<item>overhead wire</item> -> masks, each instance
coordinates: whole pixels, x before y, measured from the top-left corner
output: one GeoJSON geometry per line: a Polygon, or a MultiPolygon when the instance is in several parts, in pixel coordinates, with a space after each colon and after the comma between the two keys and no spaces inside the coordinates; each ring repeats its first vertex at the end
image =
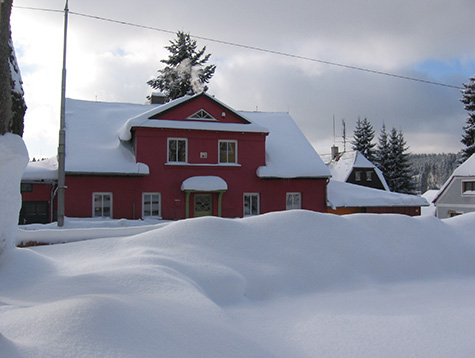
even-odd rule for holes
{"type": "MultiPolygon", "coordinates": [[[[380,75],[427,84],[434,85],[461,90],[464,89],[463,87],[414,77],[376,70],[319,59],[275,50],[267,49],[260,47],[242,44],[213,38],[190,34],[191,37],[197,39],[240,48],[287,57],[297,59],[308,61],[354,70],[380,75]]],[[[126,21],[113,19],[100,16],[81,13],[73,11],[69,11],[69,14],[92,19],[124,25],[143,29],[155,31],[172,34],[176,34],[176,31],[169,30],[145,25],[138,24],[126,21]]],[[[59,10],[33,7],[20,6],[14,5],[14,8],[33,10],[48,12],[63,13],[63,10],[59,10]]]]}

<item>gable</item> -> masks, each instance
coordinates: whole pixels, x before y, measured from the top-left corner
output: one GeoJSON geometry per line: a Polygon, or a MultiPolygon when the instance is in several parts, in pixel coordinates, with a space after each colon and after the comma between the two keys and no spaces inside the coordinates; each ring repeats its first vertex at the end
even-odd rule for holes
{"type": "Polygon", "coordinates": [[[192,96],[188,96],[180,100],[173,101],[166,105],[158,108],[156,113],[151,115],[148,119],[184,121],[216,121],[222,123],[249,124],[249,121],[229,107],[212,97],[204,93],[192,96]]]}

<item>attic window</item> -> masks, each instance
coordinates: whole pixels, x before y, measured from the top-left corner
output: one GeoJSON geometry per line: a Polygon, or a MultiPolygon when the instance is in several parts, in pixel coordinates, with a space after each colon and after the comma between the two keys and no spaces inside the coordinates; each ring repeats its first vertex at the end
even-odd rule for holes
{"type": "Polygon", "coordinates": [[[204,110],[202,109],[200,110],[187,118],[187,119],[200,120],[217,120],[207,112],[204,110]]]}

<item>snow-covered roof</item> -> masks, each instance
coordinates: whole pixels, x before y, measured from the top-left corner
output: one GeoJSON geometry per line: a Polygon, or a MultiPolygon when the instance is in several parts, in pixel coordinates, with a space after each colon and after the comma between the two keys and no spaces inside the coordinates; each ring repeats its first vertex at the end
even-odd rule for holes
{"type": "Polygon", "coordinates": [[[437,196],[434,198],[433,202],[436,202],[438,199],[449,185],[452,180],[456,177],[475,177],[475,154],[472,154],[467,160],[458,167],[456,168],[452,174],[443,185],[439,191],[437,196]]]}
{"type": "Polygon", "coordinates": [[[134,155],[128,143],[119,140],[119,131],[127,119],[142,113],[151,107],[149,105],[97,102],[67,99],[66,104],[66,149],[65,166],[66,172],[142,175],[149,174],[148,166],[142,163],[136,163],[134,155]]]}
{"type": "Polygon", "coordinates": [[[23,174],[22,179],[24,181],[56,181],[58,178],[58,162],[56,157],[52,157],[47,159],[39,161],[33,162],[29,162],[23,174]]]}
{"type": "Polygon", "coordinates": [[[267,112],[237,112],[254,123],[269,128],[270,132],[266,139],[266,166],[259,167],[256,174],[262,178],[296,178],[300,177],[317,178],[326,178],[330,177],[330,172],[323,162],[318,154],[298,127],[292,118],[288,113],[278,112],[271,113],[267,112]]]}
{"type": "MultiPolygon", "coordinates": [[[[162,105],[148,105],[117,103],[94,102],[68,99],[66,103],[66,171],[70,173],[93,173],[139,175],[149,174],[149,167],[145,164],[136,162],[130,143],[132,127],[143,127],[222,131],[266,133],[266,166],[258,168],[257,174],[261,177],[295,178],[302,177],[330,177],[330,172],[288,113],[242,112],[231,110],[243,119],[243,123],[221,123],[217,121],[195,121],[155,120],[149,118],[193,99],[194,96],[186,96],[162,105]]],[[[213,98],[211,99],[226,108],[230,108],[213,98]]]]}
{"type": "Polygon", "coordinates": [[[181,186],[181,190],[184,191],[190,190],[195,191],[224,191],[228,189],[227,183],[221,178],[217,176],[195,176],[184,180],[181,186]]]}
{"type": "Polygon", "coordinates": [[[384,188],[388,191],[390,190],[382,172],[359,151],[348,151],[340,154],[336,159],[332,160],[330,156],[327,155],[323,156],[322,155],[323,159],[327,164],[332,176],[332,179],[338,181],[342,182],[346,182],[354,168],[363,168],[374,169],[384,188]]]}
{"type": "Polygon", "coordinates": [[[426,199],[418,196],[391,192],[362,186],[338,181],[331,179],[327,186],[327,197],[328,205],[334,209],[341,207],[378,207],[383,206],[388,207],[411,206],[430,206],[426,199]]]}

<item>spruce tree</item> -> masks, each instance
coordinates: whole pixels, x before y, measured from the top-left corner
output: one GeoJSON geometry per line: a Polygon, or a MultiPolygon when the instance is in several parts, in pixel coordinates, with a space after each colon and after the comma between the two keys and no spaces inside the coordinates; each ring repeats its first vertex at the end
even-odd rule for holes
{"type": "Polygon", "coordinates": [[[205,66],[212,54],[205,54],[206,46],[197,51],[197,42],[191,39],[190,34],[178,31],[176,40],[171,40],[170,45],[165,47],[170,53],[168,59],[160,61],[166,65],[166,67],[158,71],[158,77],[147,82],[153,89],[157,89],[171,99],[175,99],[184,96],[207,91],[207,84],[212,77],[215,71],[216,65],[209,65],[205,66]]]}
{"type": "Polygon", "coordinates": [[[17,62],[13,45],[12,41],[10,36],[9,46],[10,48],[10,56],[9,60],[11,73],[11,82],[10,80],[11,88],[12,112],[12,120],[10,130],[13,133],[22,136],[24,128],[24,117],[27,107],[24,98],[24,92],[22,87],[22,83],[19,67],[17,62]]]}
{"type": "Polygon", "coordinates": [[[463,96],[461,102],[465,104],[464,108],[470,113],[466,121],[466,125],[463,127],[464,131],[461,141],[465,146],[462,150],[462,154],[461,163],[468,159],[471,155],[475,153],[475,76],[471,78],[469,84],[463,84],[466,89],[462,90],[463,96]]]}
{"type": "Polygon", "coordinates": [[[415,193],[415,184],[409,158],[408,148],[402,131],[397,131],[394,127],[390,133],[388,140],[390,150],[389,155],[389,168],[386,179],[389,187],[391,191],[402,193],[411,194],[415,193]]]}
{"type": "Polygon", "coordinates": [[[11,76],[9,59],[10,53],[9,41],[10,37],[10,17],[12,5],[12,0],[6,0],[0,2],[0,74],[0,136],[10,131],[12,123],[12,113],[11,109],[12,105],[11,94],[11,76]]]}
{"type": "Polygon", "coordinates": [[[390,169],[390,151],[391,151],[389,143],[388,136],[384,123],[378,139],[378,143],[375,154],[375,163],[377,167],[381,170],[387,182],[388,181],[387,177],[390,169]]]}
{"type": "Polygon", "coordinates": [[[375,156],[374,149],[375,145],[373,142],[375,132],[370,122],[365,118],[362,120],[358,118],[353,136],[352,147],[353,150],[357,150],[363,154],[368,160],[372,162],[375,160],[375,156]]]}

